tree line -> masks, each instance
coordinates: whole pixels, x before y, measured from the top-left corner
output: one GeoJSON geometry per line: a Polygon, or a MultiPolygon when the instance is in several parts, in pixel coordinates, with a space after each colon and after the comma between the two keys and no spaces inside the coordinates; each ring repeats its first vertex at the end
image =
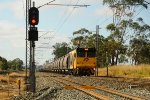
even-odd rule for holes
{"type": "Polygon", "coordinates": [[[23,68],[23,61],[18,58],[15,59],[11,61],[11,60],[8,61],[4,58],[0,56],[0,69],[3,70],[9,70],[7,69],[12,70],[22,70],[23,68]]]}
{"type": "MultiPolygon", "coordinates": [[[[109,5],[109,6],[113,11],[113,22],[107,25],[106,30],[111,34],[105,38],[102,34],[104,33],[100,33],[100,35],[98,35],[98,40],[99,44],[98,49],[98,56],[97,54],[98,60],[98,64],[101,68],[102,67],[109,65],[116,65],[119,63],[128,63],[135,64],[135,65],[144,63],[149,65],[150,61],[150,27],[149,25],[145,23],[144,19],[141,17],[134,19],[136,12],[136,8],[141,7],[145,8],[146,10],[148,7],[148,3],[143,0],[103,0],[104,5],[109,5]]],[[[73,39],[68,44],[65,42],[61,43],[57,43],[53,45],[53,49],[54,49],[52,54],[56,57],[53,58],[56,59],[66,54],[77,47],[86,47],[90,48],[91,47],[95,47],[96,41],[96,34],[89,30],[84,28],[80,28],[82,29],[73,32],[73,39]]]]}

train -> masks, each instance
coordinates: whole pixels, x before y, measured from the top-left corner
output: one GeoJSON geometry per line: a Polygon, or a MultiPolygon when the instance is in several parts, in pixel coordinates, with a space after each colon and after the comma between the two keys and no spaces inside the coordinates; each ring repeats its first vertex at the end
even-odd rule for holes
{"type": "Polygon", "coordinates": [[[77,48],[75,49],[62,57],[59,58],[49,63],[45,66],[45,70],[49,71],[62,73],[66,74],[79,75],[85,75],[89,76],[90,75],[94,75],[96,66],[96,49],[94,48],[77,48]]]}

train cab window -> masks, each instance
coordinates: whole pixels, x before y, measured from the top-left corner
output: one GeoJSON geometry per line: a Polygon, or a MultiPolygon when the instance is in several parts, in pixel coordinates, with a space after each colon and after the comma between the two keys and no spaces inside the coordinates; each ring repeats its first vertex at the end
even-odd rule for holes
{"type": "Polygon", "coordinates": [[[77,53],[77,56],[80,57],[85,57],[85,52],[84,52],[81,51],[77,53]]]}
{"type": "Polygon", "coordinates": [[[95,57],[96,56],[96,52],[88,51],[87,53],[87,57],[95,57]]]}

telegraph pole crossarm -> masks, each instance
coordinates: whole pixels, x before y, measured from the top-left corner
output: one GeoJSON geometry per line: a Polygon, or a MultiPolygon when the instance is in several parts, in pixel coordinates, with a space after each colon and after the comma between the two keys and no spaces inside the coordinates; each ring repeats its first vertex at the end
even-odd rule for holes
{"type": "Polygon", "coordinates": [[[51,5],[64,6],[68,6],[81,7],[87,7],[91,5],[76,5],[64,4],[49,4],[47,5],[51,5]]]}

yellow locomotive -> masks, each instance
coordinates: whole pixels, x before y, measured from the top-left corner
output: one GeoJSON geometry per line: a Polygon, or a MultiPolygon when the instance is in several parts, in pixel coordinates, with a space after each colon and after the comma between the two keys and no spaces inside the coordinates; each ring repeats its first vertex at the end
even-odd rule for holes
{"type": "Polygon", "coordinates": [[[79,75],[93,75],[95,71],[94,72],[96,65],[96,52],[95,48],[76,48],[76,49],[70,52],[64,56],[48,64],[46,69],[57,72],[70,73],[68,74],[79,75]]]}

